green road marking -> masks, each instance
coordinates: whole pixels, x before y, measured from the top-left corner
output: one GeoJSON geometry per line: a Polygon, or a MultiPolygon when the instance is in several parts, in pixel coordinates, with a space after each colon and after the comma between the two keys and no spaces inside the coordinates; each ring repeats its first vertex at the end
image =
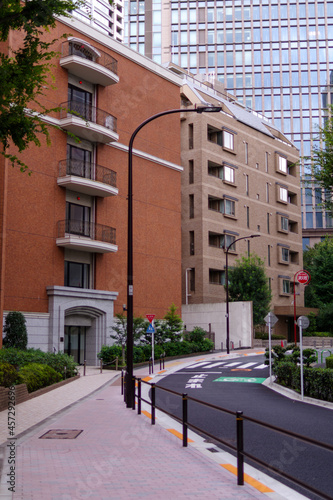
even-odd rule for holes
{"type": "Polygon", "coordinates": [[[216,382],[232,382],[251,383],[257,383],[261,384],[267,379],[263,378],[245,377],[220,377],[217,379],[213,381],[216,382]]]}

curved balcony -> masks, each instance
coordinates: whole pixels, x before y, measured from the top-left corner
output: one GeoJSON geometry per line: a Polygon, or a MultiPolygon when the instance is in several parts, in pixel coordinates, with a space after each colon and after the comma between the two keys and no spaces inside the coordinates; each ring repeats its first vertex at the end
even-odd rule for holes
{"type": "Polygon", "coordinates": [[[83,102],[71,100],[60,104],[60,127],[68,131],[76,136],[87,140],[91,142],[106,143],[116,141],[120,138],[117,133],[117,118],[106,112],[89,104],[83,102]]]}
{"type": "Polygon", "coordinates": [[[117,60],[101,50],[95,48],[83,40],[73,38],[62,43],[62,48],[61,52],[60,65],[72,74],[92,83],[104,86],[112,85],[119,82],[119,78],[117,74],[117,60]]]}
{"type": "Polygon", "coordinates": [[[114,171],[102,166],[79,160],[67,159],[59,162],[59,173],[57,181],[59,186],[75,191],[93,196],[106,197],[118,194],[117,183],[117,175],[114,171]]]}
{"type": "Polygon", "coordinates": [[[95,253],[106,253],[115,252],[119,249],[116,244],[116,229],[105,225],[79,220],[66,219],[58,222],[58,233],[56,241],[57,246],[68,248],[75,250],[84,251],[95,253]]]}

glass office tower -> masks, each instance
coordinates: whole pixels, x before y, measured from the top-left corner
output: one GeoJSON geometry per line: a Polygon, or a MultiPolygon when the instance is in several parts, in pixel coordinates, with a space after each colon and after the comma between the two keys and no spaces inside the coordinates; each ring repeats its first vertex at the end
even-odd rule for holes
{"type": "MultiPolygon", "coordinates": [[[[227,0],[185,1],[148,0],[144,1],[132,0],[125,3],[125,43],[159,63],[173,62],[194,74],[202,73],[218,80],[245,105],[263,114],[272,120],[299,149],[301,157],[310,155],[312,142],[318,140],[318,127],[322,126],[327,112],[325,108],[330,105],[333,63],[333,1],[327,0],[227,0]]],[[[330,214],[325,212],[320,205],[324,195],[319,188],[304,182],[302,192],[303,231],[304,245],[319,241],[325,233],[333,231],[333,220],[330,214]]],[[[301,165],[302,180],[312,177],[308,165],[301,165]]]]}
{"type": "Polygon", "coordinates": [[[118,41],[122,42],[124,33],[124,0],[113,0],[111,4],[110,4],[109,0],[86,0],[85,5],[73,12],[73,15],[82,21],[90,24],[106,35],[110,36],[118,41]]]}

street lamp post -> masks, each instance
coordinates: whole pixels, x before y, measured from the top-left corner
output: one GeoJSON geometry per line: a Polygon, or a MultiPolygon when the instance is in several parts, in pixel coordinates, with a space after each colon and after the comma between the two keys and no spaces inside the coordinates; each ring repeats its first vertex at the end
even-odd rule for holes
{"type": "Polygon", "coordinates": [[[219,112],[223,108],[219,106],[207,106],[199,106],[195,108],[187,109],[175,109],[161,112],[150,117],[141,123],[135,130],[130,138],[128,152],[128,228],[127,251],[127,364],[125,378],[125,385],[126,389],[125,394],[126,405],[129,409],[134,407],[135,387],[133,376],[133,178],[132,174],[133,154],[133,142],[138,132],[146,125],[152,121],[162,116],[176,113],[191,112],[195,112],[200,114],[204,112],[219,112]]]}
{"type": "Polygon", "coordinates": [[[228,355],[230,351],[229,344],[230,340],[229,325],[229,293],[228,272],[228,253],[230,248],[237,242],[241,240],[246,239],[258,237],[260,237],[260,235],[250,235],[248,236],[242,237],[235,240],[227,247],[225,251],[226,255],[226,270],[225,274],[226,288],[226,339],[227,349],[227,353],[228,355]]]}

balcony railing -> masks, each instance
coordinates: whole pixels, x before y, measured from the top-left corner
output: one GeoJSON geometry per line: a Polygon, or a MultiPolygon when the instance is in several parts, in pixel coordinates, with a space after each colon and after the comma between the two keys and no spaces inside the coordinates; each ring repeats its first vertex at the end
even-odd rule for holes
{"type": "Polygon", "coordinates": [[[108,226],[91,222],[79,220],[66,219],[62,221],[58,221],[58,238],[64,238],[68,234],[75,235],[81,237],[86,237],[96,241],[98,241],[116,245],[116,229],[108,226]]]}
{"type": "Polygon", "coordinates": [[[61,109],[60,114],[60,119],[67,118],[68,114],[73,115],[86,121],[95,123],[108,129],[113,132],[117,133],[117,118],[110,114],[96,107],[89,104],[73,100],[71,100],[60,104],[61,109]]]}
{"type": "Polygon", "coordinates": [[[74,55],[97,63],[111,71],[117,75],[117,60],[110,55],[99,49],[96,49],[88,44],[84,44],[83,42],[75,41],[67,41],[62,43],[61,57],[66,57],[72,55],[74,55]]]}
{"type": "Polygon", "coordinates": [[[59,162],[59,177],[71,175],[97,181],[102,183],[107,184],[115,188],[117,187],[117,176],[116,172],[105,167],[100,165],[96,165],[92,163],[86,162],[79,160],[70,159],[66,159],[59,162]]]}

